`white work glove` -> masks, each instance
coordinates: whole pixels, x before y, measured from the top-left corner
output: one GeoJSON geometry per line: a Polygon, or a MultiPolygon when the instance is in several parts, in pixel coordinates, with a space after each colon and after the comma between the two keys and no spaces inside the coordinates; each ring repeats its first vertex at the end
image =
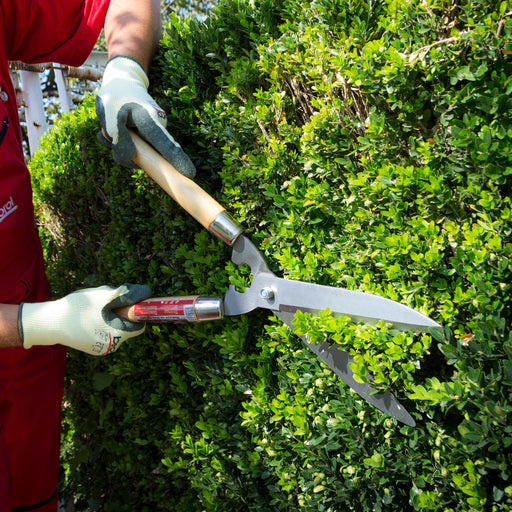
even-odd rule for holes
{"type": "Polygon", "coordinates": [[[117,288],[107,286],[85,289],[74,292],[58,300],[39,303],[22,303],[20,307],[18,327],[24,348],[29,348],[35,345],[48,345],[61,344],[94,355],[104,355],[115,351],[126,339],[142,334],[146,324],[134,323],[117,316],[112,309],[137,303],[150,297],[151,291],[148,287],[140,285],[125,284],[117,288]]]}
{"type": "Polygon", "coordinates": [[[167,118],[165,111],[161,108],[148,93],[149,80],[143,68],[135,59],[125,56],[117,56],[108,61],[103,75],[102,84],[96,96],[96,111],[102,127],[102,132],[98,133],[98,137],[101,142],[113,147],[113,157],[117,163],[126,167],[136,167],[132,160],[136,154],[136,149],[128,132],[128,128],[132,128],[153,147],[182,174],[190,178],[194,177],[196,173],[195,166],[180,146],[166,130],[167,118]]]}

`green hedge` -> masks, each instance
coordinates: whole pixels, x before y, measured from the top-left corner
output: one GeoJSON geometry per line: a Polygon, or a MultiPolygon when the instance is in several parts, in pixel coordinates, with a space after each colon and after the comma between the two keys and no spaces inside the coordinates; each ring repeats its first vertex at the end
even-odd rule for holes
{"type": "MultiPolygon", "coordinates": [[[[197,182],[230,210],[244,225],[278,276],[375,293],[408,304],[444,325],[444,336],[417,335],[330,319],[301,317],[298,322],[317,339],[331,338],[356,356],[355,373],[363,380],[370,369],[377,387],[391,387],[417,421],[416,429],[401,425],[361,400],[311,354],[276,318],[263,311],[212,323],[155,326],[111,356],[97,359],[70,352],[64,412],[62,493],[77,497],[77,510],[126,511],[370,511],[389,510],[496,511],[512,509],[510,400],[512,379],[511,293],[512,273],[512,13],[506,1],[484,0],[361,1],[227,0],[219,4],[204,23],[174,17],[166,30],[152,72],[153,95],[169,113],[169,127],[198,166],[197,182]]],[[[109,151],[96,143],[97,124],[91,97],[48,135],[31,163],[36,203],[52,287],[56,297],[82,286],[138,282],[150,285],[155,294],[223,294],[229,283],[244,286],[249,272],[230,263],[230,250],[207,233],[139,171],[114,166],[109,151]]]]}

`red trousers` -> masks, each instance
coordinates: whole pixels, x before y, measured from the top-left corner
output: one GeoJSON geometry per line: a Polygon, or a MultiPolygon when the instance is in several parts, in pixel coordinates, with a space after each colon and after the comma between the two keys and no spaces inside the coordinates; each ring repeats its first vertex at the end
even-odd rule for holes
{"type": "MultiPolygon", "coordinates": [[[[0,512],[57,512],[57,496],[56,492],[59,470],[61,405],[66,357],[65,347],[56,345],[51,347],[16,348],[0,349],[0,512]]],[[[48,300],[49,294],[40,249],[37,241],[28,253],[31,260],[20,262],[21,268],[3,276],[2,282],[3,302],[19,303],[20,301],[33,302],[48,300]]]]}
{"type": "Polygon", "coordinates": [[[57,496],[56,492],[59,466],[60,442],[60,416],[66,353],[63,346],[51,347],[35,347],[29,350],[23,349],[5,349],[5,351],[24,351],[16,364],[3,365],[0,358],[0,512],[22,511],[57,512],[57,496]]]}

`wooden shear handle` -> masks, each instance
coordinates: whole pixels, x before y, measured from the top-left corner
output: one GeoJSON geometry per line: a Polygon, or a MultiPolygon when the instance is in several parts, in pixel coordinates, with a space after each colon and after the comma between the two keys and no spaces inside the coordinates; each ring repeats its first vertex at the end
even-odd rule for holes
{"type": "Polygon", "coordinates": [[[134,133],[130,132],[138,153],[133,161],[139,166],[171,197],[208,230],[230,245],[232,245],[241,233],[243,229],[226,211],[221,205],[192,180],[182,175],[166,160],[146,142],[134,133]]]}

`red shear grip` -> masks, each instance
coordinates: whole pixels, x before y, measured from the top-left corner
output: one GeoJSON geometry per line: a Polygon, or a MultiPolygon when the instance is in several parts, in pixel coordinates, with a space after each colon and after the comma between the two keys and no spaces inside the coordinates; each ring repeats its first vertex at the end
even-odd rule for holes
{"type": "Polygon", "coordinates": [[[197,321],[195,314],[194,308],[197,296],[188,296],[186,297],[177,297],[157,299],[149,299],[134,305],[134,315],[136,320],[142,322],[181,322],[186,321],[190,322],[197,321]]]}

